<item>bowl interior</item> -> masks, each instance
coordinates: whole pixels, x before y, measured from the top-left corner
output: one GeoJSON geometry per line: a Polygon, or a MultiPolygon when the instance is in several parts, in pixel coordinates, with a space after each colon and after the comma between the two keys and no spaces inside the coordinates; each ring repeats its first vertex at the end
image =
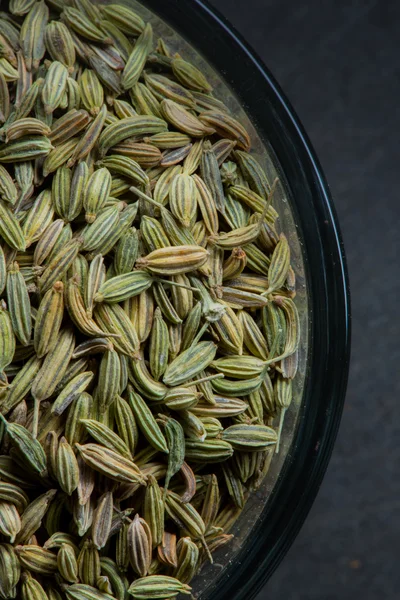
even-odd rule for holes
{"type": "MultiPolygon", "coordinates": [[[[174,51],[200,68],[212,85],[215,97],[224,102],[250,133],[252,141],[252,152],[262,165],[272,182],[276,176],[280,181],[274,197],[274,205],[279,213],[280,230],[284,232],[290,243],[292,266],[296,275],[297,287],[296,304],[299,312],[301,324],[301,342],[299,350],[299,368],[294,382],[294,397],[290,408],[286,413],[282,435],[280,453],[273,455],[268,474],[261,488],[256,492],[251,494],[241,515],[231,532],[235,536],[232,542],[216,553],[213,565],[207,564],[193,582],[193,592],[202,598],[212,597],[216,583],[227,566],[236,560],[239,552],[251,546],[253,533],[259,526],[259,519],[264,510],[268,510],[268,502],[281,475],[286,459],[294,441],[302,402],[310,348],[309,331],[309,302],[301,231],[296,220],[295,198],[292,197],[286,179],[284,170],[280,164],[269,141],[264,137],[254,121],[222,73],[218,73],[211,63],[203,57],[199,48],[195,47],[180,33],[184,29],[185,15],[182,6],[182,26],[179,33],[152,11],[136,0],[126,0],[122,2],[132,7],[146,20],[152,23],[156,37],[162,37],[174,51]]],[[[267,102],[264,109],[271,119],[275,118],[267,102]]],[[[247,93],[261,94],[260,90],[256,90],[247,93]]],[[[190,12],[190,4],[185,4],[185,9],[190,12]]]]}

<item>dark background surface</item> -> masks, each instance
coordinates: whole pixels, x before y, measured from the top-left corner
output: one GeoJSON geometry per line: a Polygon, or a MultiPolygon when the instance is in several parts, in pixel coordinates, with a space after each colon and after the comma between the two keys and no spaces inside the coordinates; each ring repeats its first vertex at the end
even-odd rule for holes
{"type": "Polygon", "coordinates": [[[399,257],[400,187],[400,1],[312,0],[304,3],[291,0],[211,0],[211,4],[229,19],[269,67],[293,105],[311,139],[331,187],[346,247],[352,293],[353,327],[352,361],[348,391],[341,428],[330,465],[316,501],[302,530],[285,559],[256,600],[286,600],[397,600],[400,596],[400,409],[399,367],[400,363],[399,257]]]}

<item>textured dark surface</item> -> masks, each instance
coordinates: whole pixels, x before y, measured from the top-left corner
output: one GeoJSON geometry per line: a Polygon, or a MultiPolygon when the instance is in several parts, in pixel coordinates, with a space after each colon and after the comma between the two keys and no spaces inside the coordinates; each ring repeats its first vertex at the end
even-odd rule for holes
{"type": "Polygon", "coordinates": [[[398,565],[400,546],[400,425],[399,408],[400,320],[399,316],[400,272],[400,200],[399,196],[400,122],[400,66],[399,62],[400,2],[387,0],[374,1],[312,0],[302,3],[286,0],[212,0],[212,4],[231,21],[269,67],[293,105],[309,135],[321,162],[332,191],[346,247],[352,292],[353,318],[353,344],[351,374],[341,429],[330,465],[317,499],[301,532],[282,564],[257,599],[313,600],[398,599],[400,592],[400,569],[398,565]]]}

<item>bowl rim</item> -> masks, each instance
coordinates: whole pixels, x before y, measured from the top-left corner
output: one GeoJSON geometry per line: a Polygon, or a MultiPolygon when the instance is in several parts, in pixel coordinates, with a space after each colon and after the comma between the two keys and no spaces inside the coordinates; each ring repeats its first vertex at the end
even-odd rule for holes
{"type": "Polygon", "coordinates": [[[251,540],[247,539],[233,559],[205,594],[208,600],[236,600],[253,598],[277,567],[292,544],[313,504],[329,462],[340,423],[348,380],[351,329],[349,284],[344,248],[336,213],[325,177],[309,139],[294,110],[267,67],[225,17],[203,0],[139,0],[183,36],[222,76],[234,90],[261,137],[269,141],[281,166],[295,202],[293,206],[295,221],[299,226],[308,281],[311,353],[302,404],[292,445],[271,496],[251,540]]]}

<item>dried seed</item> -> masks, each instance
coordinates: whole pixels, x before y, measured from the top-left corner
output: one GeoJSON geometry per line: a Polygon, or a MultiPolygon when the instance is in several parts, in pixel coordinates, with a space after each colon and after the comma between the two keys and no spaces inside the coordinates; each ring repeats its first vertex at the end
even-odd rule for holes
{"type": "Polygon", "coordinates": [[[73,262],[77,255],[82,245],[82,238],[74,238],[61,249],[47,265],[42,275],[39,280],[39,287],[42,292],[47,291],[57,281],[61,279],[73,262]]]}
{"type": "Polygon", "coordinates": [[[10,543],[14,543],[17,535],[21,528],[21,523],[19,514],[14,504],[8,503],[0,500],[0,533],[9,539],[10,543]]]}
{"type": "Polygon", "coordinates": [[[10,100],[8,86],[4,76],[0,71],[0,123],[2,124],[9,118],[10,112],[10,100]]]}
{"type": "Polygon", "coordinates": [[[222,432],[222,439],[229,442],[236,450],[252,451],[256,451],[256,452],[265,450],[269,445],[276,444],[277,440],[277,434],[273,429],[264,425],[243,425],[239,424],[230,426],[222,432]]]}
{"type": "Polygon", "coordinates": [[[176,548],[177,544],[176,535],[165,531],[163,535],[162,542],[158,547],[158,559],[164,564],[170,567],[177,567],[177,552],[176,548]]]}
{"type": "Polygon", "coordinates": [[[263,295],[267,295],[273,291],[282,287],[284,284],[287,277],[290,264],[290,248],[286,238],[282,233],[280,239],[273,252],[270,265],[268,271],[269,288],[263,295]]]}
{"type": "Polygon", "coordinates": [[[142,578],[140,578],[133,582],[129,588],[129,593],[135,598],[139,600],[145,600],[150,599],[159,600],[173,598],[180,593],[185,594],[190,594],[191,588],[186,584],[182,583],[175,578],[163,575],[152,575],[142,578]]]}
{"type": "Polygon", "coordinates": [[[121,82],[124,89],[129,90],[137,83],[145,65],[148,55],[151,50],[153,39],[153,33],[151,25],[148,23],[138,38],[124,68],[121,82]]]}
{"type": "Polygon", "coordinates": [[[19,513],[22,513],[28,505],[29,501],[28,497],[24,491],[18,486],[14,484],[5,482],[0,482],[0,499],[1,501],[10,503],[15,505],[19,513]]]}
{"type": "Polygon", "coordinates": [[[62,329],[60,332],[54,345],[45,357],[43,364],[35,378],[32,385],[31,392],[33,396],[38,402],[50,397],[55,390],[58,384],[62,379],[65,373],[71,358],[75,344],[75,337],[73,333],[70,329],[62,329]]]}
{"type": "Polygon", "coordinates": [[[108,303],[121,302],[131,297],[139,295],[150,287],[153,282],[153,278],[145,271],[138,270],[131,272],[116,276],[109,279],[102,284],[94,297],[94,302],[106,302],[108,303]]]}
{"type": "Polygon", "coordinates": [[[173,59],[171,64],[173,72],[177,79],[185,86],[196,91],[203,92],[211,92],[212,88],[201,71],[190,63],[180,58],[173,59]]]}
{"type": "Polygon", "coordinates": [[[203,111],[199,116],[199,120],[207,126],[207,127],[214,128],[221,137],[231,139],[237,141],[238,146],[248,152],[251,147],[251,142],[248,133],[239,121],[229,115],[225,112],[211,111],[203,111]]]}
{"type": "Polygon", "coordinates": [[[125,600],[127,587],[128,587],[126,578],[123,577],[121,573],[120,573],[116,564],[112,559],[105,557],[101,557],[100,561],[101,567],[101,572],[106,575],[111,583],[114,594],[117,600],[125,600]]]}
{"type": "Polygon", "coordinates": [[[16,203],[18,196],[18,192],[16,187],[10,175],[6,169],[0,164],[0,195],[1,199],[13,205],[16,203]]]}
{"type": "Polygon", "coordinates": [[[117,245],[114,260],[114,267],[118,275],[129,274],[133,269],[135,263],[138,257],[139,249],[139,244],[138,233],[135,228],[131,228],[121,237],[117,245]]]}
{"type": "Polygon", "coordinates": [[[251,189],[264,198],[267,198],[271,188],[264,170],[263,170],[261,166],[253,156],[245,152],[237,151],[235,154],[241,169],[245,177],[249,182],[251,189]]]}
{"type": "Polygon", "coordinates": [[[183,464],[185,456],[185,442],[184,431],[180,423],[174,419],[163,417],[162,420],[167,446],[169,451],[167,472],[165,480],[164,493],[164,499],[165,499],[171,478],[180,470],[183,464]]]}
{"type": "MultiPolygon", "coordinates": [[[[209,142],[206,142],[203,147],[203,151],[200,163],[201,174],[203,180],[211,194],[214,207],[223,215],[225,212],[225,203],[224,192],[220,173],[216,156],[209,142]]],[[[203,203],[204,201],[204,188],[203,190],[203,203]]]]}
{"type": "Polygon", "coordinates": [[[195,245],[193,246],[179,246],[167,247],[153,251],[148,255],[139,259],[136,264],[139,267],[144,267],[155,273],[162,275],[175,275],[184,273],[195,270],[205,263],[207,259],[208,253],[204,248],[195,245]]]}
{"type": "Polygon", "coordinates": [[[28,505],[21,516],[21,529],[16,543],[27,543],[40,527],[50,504],[55,497],[58,490],[53,489],[39,496],[28,505]]]}
{"type": "Polygon", "coordinates": [[[190,227],[192,223],[194,223],[197,211],[197,203],[194,182],[191,176],[184,174],[180,174],[172,179],[169,195],[169,201],[171,210],[173,214],[180,222],[185,227],[190,227]]]}
{"type": "Polygon", "coordinates": [[[78,565],[78,570],[79,578],[84,585],[92,586],[96,585],[100,572],[100,556],[98,551],[94,544],[88,540],[86,540],[83,545],[77,559],[78,565]]]}
{"type": "MultiPolygon", "coordinates": [[[[239,184],[229,187],[229,195],[243,203],[252,210],[258,213],[262,213],[265,209],[266,199],[262,196],[245,186],[239,184]]],[[[277,213],[271,205],[268,208],[266,215],[266,220],[271,225],[273,225],[277,217],[277,213]]],[[[267,198],[272,198],[271,190],[273,192],[275,187],[268,192],[267,198]]]]}
{"type": "Polygon", "coordinates": [[[111,449],[129,459],[131,458],[131,452],[123,440],[107,426],[93,419],[81,419],[80,421],[85,427],[87,431],[93,439],[106,448],[111,449]]]}
{"type": "Polygon", "coordinates": [[[102,549],[106,544],[111,530],[113,511],[113,496],[111,492],[107,492],[101,496],[95,510],[92,525],[92,540],[98,550],[102,549]]]}
{"type": "Polygon", "coordinates": [[[85,69],[82,74],[79,80],[81,102],[86,109],[93,116],[98,115],[104,103],[104,90],[95,72],[90,69],[85,69]]]}
{"type": "Polygon", "coordinates": [[[100,304],[96,306],[94,317],[96,322],[108,333],[117,336],[113,342],[117,350],[129,356],[136,356],[139,349],[139,340],[135,329],[128,316],[122,308],[118,305],[100,304]]]}
{"type": "Polygon", "coordinates": [[[68,26],[77,33],[86,39],[105,44],[113,42],[91,21],[92,20],[82,12],[76,8],[66,6],[63,11],[62,16],[68,26]]]}
{"type": "Polygon", "coordinates": [[[186,460],[196,462],[216,463],[225,461],[233,455],[233,449],[230,443],[224,440],[214,439],[210,438],[203,441],[187,440],[186,445],[185,456],[186,460]]]}
{"type": "Polygon", "coordinates": [[[43,477],[45,477],[47,473],[46,466],[46,457],[42,447],[39,443],[25,427],[15,423],[8,423],[1,414],[0,417],[6,427],[7,433],[11,439],[11,441],[20,454],[22,460],[36,472],[43,477]]]}
{"type": "Polygon", "coordinates": [[[234,311],[229,306],[225,306],[225,311],[221,318],[213,323],[213,327],[219,339],[221,344],[229,350],[233,352],[241,355],[243,346],[243,330],[240,322],[234,311]]]}
{"type": "Polygon", "coordinates": [[[193,115],[185,108],[173,100],[165,99],[161,103],[161,112],[166,121],[183,133],[196,138],[201,138],[213,134],[215,130],[214,129],[203,124],[198,118],[193,115]]]}
{"type": "Polygon", "coordinates": [[[62,544],[58,552],[57,557],[57,561],[58,569],[62,578],[69,583],[76,583],[78,580],[78,565],[77,563],[74,549],[68,544],[62,544]]]}
{"type": "Polygon", "coordinates": [[[198,567],[199,553],[199,549],[195,542],[192,541],[190,537],[182,537],[177,544],[177,561],[178,565],[173,574],[180,582],[185,584],[189,583],[195,574],[198,567]]]}
{"type": "Polygon", "coordinates": [[[98,291],[100,286],[104,283],[106,275],[106,271],[104,263],[104,259],[101,254],[97,254],[90,263],[85,288],[85,303],[88,317],[92,317],[95,296],[98,291]]]}
{"type": "Polygon", "coordinates": [[[195,103],[192,93],[181,85],[166,76],[152,73],[145,73],[144,77],[145,83],[148,88],[159,100],[167,99],[174,102],[189,108],[193,108],[195,103]]]}
{"type": "Polygon", "coordinates": [[[16,343],[12,320],[10,314],[6,309],[5,301],[0,301],[0,372],[11,363],[14,355],[16,343]]]}
{"type": "Polygon", "coordinates": [[[45,38],[44,38],[46,49],[54,61],[59,61],[68,69],[69,73],[72,73],[74,68],[76,57],[73,41],[69,30],[64,23],[53,20],[48,23],[45,30],[45,38]]]}
{"type": "Polygon", "coordinates": [[[107,108],[104,103],[96,117],[86,130],[84,134],[74,147],[67,163],[68,168],[87,157],[97,142],[99,138],[104,125],[107,113],[107,108]]]}
{"type": "Polygon", "coordinates": [[[114,332],[103,331],[96,323],[93,319],[88,316],[78,284],[76,280],[77,276],[76,275],[67,282],[66,291],[66,304],[70,318],[79,330],[89,336],[98,336],[105,337],[109,336],[114,337],[114,332]]]}
{"type": "Polygon", "coordinates": [[[98,213],[104,205],[110,195],[111,183],[111,175],[107,168],[101,168],[93,173],[87,182],[83,202],[83,206],[86,212],[85,218],[88,223],[92,223],[96,218],[98,213]]]}
{"type": "Polygon", "coordinates": [[[54,401],[51,411],[54,415],[58,416],[64,412],[66,408],[80,396],[87,389],[95,374],[91,371],[85,371],[80,373],[68,381],[68,382],[54,401]]]}
{"type": "Polygon", "coordinates": [[[31,306],[27,287],[23,277],[19,269],[19,265],[16,261],[8,270],[7,281],[7,300],[10,310],[10,314],[13,331],[21,343],[25,346],[29,345],[32,329],[31,306]]]}
{"type": "Polygon", "coordinates": [[[138,14],[133,11],[130,7],[118,4],[109,4],[102,7],[102,11],[106,18],[123,32],[130,36],[137,36],[141,34],[144,29],[145,25],[143,21],[138,14]]]}
{"type": "Polygon", "coordinates": [[[148,476],[148,484],[146,488],[143,506],[144,514],[144,519],[148,524],[151,534],[152,543],[153,547],[158,546],[162,541],[164,529],[164,505],[162,492],[156,480],[153,476],[148,476]]]}
{"type": "Polygon", "coordinates": [[[20,42],[26,63],[28,71],[36,70],[45,53],[45,47],[44,38],[46,26],[49,18],[49,10],[44,1],[33,3],[32,7],[26,16],[22,24],[20,32],[20,42]]]}
{"type": "Polygon", "coordinates": [[[26,247],[26,243],[24,238],[24,234],[18,221],[13,213],[5,203],[0,200],[0,234],[9,246],[17,250],[24,251],[26,247]]]}
{"type": "Polygon", "coordinates": [[[169,453],[166,441],[157,422],[148,406],[140,395],[135,393],[129,385],[128,389],[129,397],[129,404],[134,414],[137,423],[141,431],[151,446],[162,452],[169,453]]]}
{"type": "Polygon", "coordinates": [[[101,157],[103,157],[109,149],[126,139],[135,136],[144,136],[164,132],[167,128],[167,123],[161,119],[150,115],[146,116],[136,116],[127,118],[110,125],[106,127],[100,136],[98,143],[98,149],[101,157]]]}
{"type": "Polygon", "coordinates": [[[43,86],[41,96],[46,114],[50,114],[59,106],[65,91],[68,75],[68,71],[64,64],[58,61],[53,61],[50,66],[47,72],[43,86]]]}
{"type": "Polygon", "coordinates": [[[100,446],[96,444],[87,444],[85,445],[75,444],[84,461],[94,470],[104,474],[115,481],[137,483],[143,484],[145,480],[140,471],[132,461],[124,457],[120,454],[112,450],[100,446]]]}
{"type": "Polygon", "coordinates": [[[127,532],[128,546],[128,551],[130,563],[134,571],[141,577],[145,577],[147,574],[150,566],[152,555],[152,541],[151,532],[149,526],[144,519],[140,518],[138,513],[129,527],[127,532]]]}
{"type": "Polygon", "coordinates": [[[216,352],[216,346],[211,342],[201,342],[192,346],[183,352],[168,366],[163,379],[166,384],[171,385],[180,385],[191,379],[200,372],[204,370],[214,359],[216,352]]]}
{"type": "Polygon", "coordinates": [[[46,178],[50,173],[52,173],[57,170],[57,168],[65,164],[69,167],[71,165],[69,164],[71,156],[73,156],[76,149],[81,142],[78,137],[73,137],[55,147],[47,156],[43,164],[43,174],[46,178]]]}

